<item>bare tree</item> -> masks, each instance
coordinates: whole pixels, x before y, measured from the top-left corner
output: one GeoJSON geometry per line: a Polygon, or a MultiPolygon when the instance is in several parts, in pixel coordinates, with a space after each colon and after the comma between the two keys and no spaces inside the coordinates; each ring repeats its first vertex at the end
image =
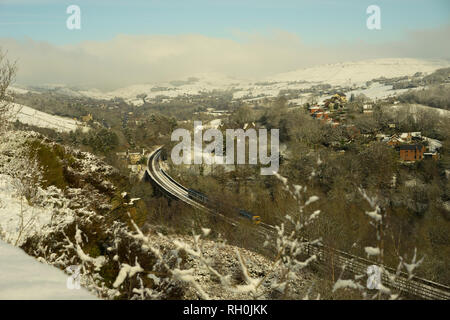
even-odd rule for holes
{"type": "Polygon", "coordinates": [[[6,52],[0,48],[0,132],[6,128],[6,120],[9,115],[9,111],[11,106],[11,97],[8,95],[7,90],[8,88],[14,81],[17,69],[16,62],[12,62],[7,59],[6,52]]]}
{"type": "Polygon", "coordinates": [[[145,99],[146,99],[148,95],[144,93],[140,94],[139,94],[135,97],[142,100],[145,105],[146,101],[145,99]]]}

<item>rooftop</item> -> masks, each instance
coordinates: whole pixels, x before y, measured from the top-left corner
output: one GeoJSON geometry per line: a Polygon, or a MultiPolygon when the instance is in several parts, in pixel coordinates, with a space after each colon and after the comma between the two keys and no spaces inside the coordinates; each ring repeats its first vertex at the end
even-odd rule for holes
{"type": "Polygon", "coordinates": [[[411,150],[422,149],[423,146],[419,144],[405,144],[407,145],[402,145],[400,146],[400,150],[411,150]]]}

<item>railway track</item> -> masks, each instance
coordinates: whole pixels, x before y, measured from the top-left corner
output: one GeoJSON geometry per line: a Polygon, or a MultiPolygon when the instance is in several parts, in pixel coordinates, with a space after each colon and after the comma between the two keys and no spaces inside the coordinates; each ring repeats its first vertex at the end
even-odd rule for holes
{"type": "MultiPolygon", "coordinates": [[[[169,176],[161,167],[159,163],[162,149],[162,147],[158,147],[149,156],[146,174],[160,189],[165,195],[171,198],[180,200],[191,206],[200,210],[216,216],[235,227],[239,226],[239,221],[227,217],[188,197],[188,189],[169,176]]],[[[384,286],[394,289],[411,296],[423,299],[438,300],[450,300],[450,287],[425,279],[414,276],[409,280],[407,273],[402,272],[393,280],[389,278],[388,274],[383,272],[381,280],[384,286]]],[[[332,260],[334,265],[338,267],[345,267],[345,270],[355,275],[362,275],[366,274],[368,266],[376,264],[374,262],[352,254],[319,244],[314,244],[306,243],[306,250],[309,255],[316,255],[319,262],[326,263],[332,260]]],[[[268,233],[274,235],[276,230],[274,226],[261,222],[258,226],[262,229],[258,233],[265,236],[268,233]]],[[[396,273],[394,269],[384,266],[382,267],[392,275],[396,273]]]]}

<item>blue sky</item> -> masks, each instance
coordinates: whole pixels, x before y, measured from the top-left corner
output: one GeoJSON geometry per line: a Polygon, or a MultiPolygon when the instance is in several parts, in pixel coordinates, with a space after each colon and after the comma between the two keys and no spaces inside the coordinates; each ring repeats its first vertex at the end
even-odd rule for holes
{"type": "Polygon", "coordinates": [[[220,74],[238,78],[258,79],[311,66],[332,63],[382,58],[450,59],[450,0],[207,0],[0,0],[0,49],[6,50],[10,58],[19,62],[17,81],[24,84],[57,83],[115,88],[132,84],[180,79],[199,74],[220,74]],[[67,6],[76,4],[81,8],[81,30],[70,30],[66,28],[67,6]],[[381,30],[368,30],[366,26],[367,15],[366,10],[369,5],[378,5],[381,10],[381,30]]]}
{"type": "Polygon", "coordinates": [[[344,41],[359,41],[381,42],[401,40],[409,30],[434,28],[450,23],[450,0],[393,0],[387,1],[367,0],[280,0],[276,1],[258,0],[135,0],[77,0],[66,1],[42,0],[0,0],[0,38],[11,37],[17,39],[29,38],[58,45],[78,43],[85,40],[98,41],[107,41],[119,34],[142,35],[163,35],[198,34],[207,36],[237,40],[236,34],[240,32],[265,34],[275,30],[282,30],[295,34],[305,43],[312,44],[338,43],[344,41]],[[64,24],[67,18],[66,7],[72,4],[80,5],[82,20],[82,30],[68,30],[64,24]],[[381,9],[382,30],[371,31],[366,28],[366,7],[376,3],[381,9]]]}

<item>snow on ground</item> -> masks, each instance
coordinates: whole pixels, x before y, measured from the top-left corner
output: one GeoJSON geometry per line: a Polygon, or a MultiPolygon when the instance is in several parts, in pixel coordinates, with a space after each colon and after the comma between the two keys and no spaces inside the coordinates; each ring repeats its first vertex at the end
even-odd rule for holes
{"type": "Polygon", "coordinates": [[[423,137],[423,140],[428,142],[428,149],[432,152],[434,152],[441,148],[442,148],[442,144],[439,140],[426,137],[423,137]]]}
{"type": "MultiPolygon", "coordinates": [[[[380,83],[376,82],[365,88],[361,88],[349,91],[345,93],[348,99],[353,94],[356,96],[360,94],[363,94],[372,100],[383,99],[390,97],[398,96],[399,95],[410,90],[416,90],[423,89],[423,87],[412,88],[404,89],[392,89],[392,85],[384,85],[380,83]]],[[[323,103],[327,99],[331,98],[333,95],[323,95],[318,98],[318,103],[323,103]]]]}
{"type": "Polygon", "coordinates": [[[408,110],[412,113],[416,113],[420,111],[424,111],[437,112],[440,116],[448,118],[450,118],[450,111],[445,109],[435,108],[428,106],[420,104],[396,104],[398,105],[394,105],[387,107],[393,110],[400,110],[404,109],[405,110],[410,109],[408,110]]]}
{"type": "Polygon", "coordinates": [[[21,88],[19,87],[10,87],[12,86],[8,87],[8,92],[19,94],[25,94],[32,91],[29,91],[31,90],[21,88]]]}
{"type": "Polygon", "coordinates": [[[68,276],[62,271],[49,265],[44,264],[29,256],[21,249],[8,244],[0,240],[0,300],[20,299],[21,300],[61,300],[66,299],[89,300],[97,299],[96,297],[85,289],[68,289],[67,284],[68,276]]]}
{"type": "MultiPolygon", "coordinates": [[[[37,236],[31,243],[36,246],[34,253],[38,256],[53,264],[66,267],[73,263],[64,259],[64,254],[59,256],[47,255],[48,246],[42,247],[35,240],[41,241],[47,239],[49,235],[73,222],[76,217],[81,215],[90,219],[96,214],[89,209],[94,201],[102,209],[110,209],[106,196],[102,196],[98,191],[75,188],[67,188],[63,191],[54,186],[43,189],[34,181],[42,179],[38,163],[33,164],[28,157],[27,140],[32,139],[44,140],[42,136],[34,132],[22,131],[8,131],[0,136],[0,240],[13,245],[20,246],[32,236],[37,236]],[[26,193],[29,200],[24,197],[26,193]]],[[[13,257],[6,246],[0,246],[0,299],[6,297],[22,299],[94,299],[82,291],[75,289],[71,292],[66,286],[67,276],[55,269],[61,275],[54,275],[45,271],[53,268],[39,263],[28,266],[21,257],[10,261],[9,256],[13,257]],[[14,266],[15,261],[23,265],[23,269],[9,266],[14,266]],[[9,282],[4,281],[4,275],[9,282]]],[[[72,150],[76,162],[77,174],[84,177],[91,176],[96,180],[103,181],[102,186],[108,189],[114,188],[113,184],[106,180],[104,174],[111,171],[112,167],[102,165],[101,161],[88,153],[72,150]]],[[[91,285],[88,279],[81,279],[81,284],[87,288],[91,285]]],[[[69,166],[67,170],[75,170],[69,166]]],[[[30,261],[35,260],[29,256],[30,261]]]]}
{"type": "Polygon", "coordinates": [[[28,237],[41,230],[43,226],[47,225],[50,221],[52,216],[52,211],[48,209],[30,206],[25,198],[19,195],[16,186],[21,183],[7,175],[0,174],[0,235],[3,235],[4,240],[10,243],[20,245],[28,237]]]}
{"type": "MultiPolygon", "coordinates": [[[[225,156],[220,157],[221,156],[216,156],[210,153],[205,153],[203,152],[206,145],[203,141],[201,147],[194,144],[192,145],[191,154],[194,155],[196,154],[201,155],[204,161],[208,161],[207,159],[212,162],[214,161],[214,158],[216,158],[216,162],[219,157],[223,163],[225,162],[225,156]]],[[[204,124],[194,127],[194,134],[200,131],[201,131],[205,134],[205,130],[212,129],[216,129],[221,125],[222,121],[221,119],[214,119],[208,123],[204,124]]]]}
{"type": "Polygon", "coordinates": [[[373,100],[378,99],[383,99],[391,96],[395,96],[401,94],[410,90],[415,90],[420,88],[397,89],[392,89],[392,85],[384,85],[377,82],[365,89],[358,89],[350,91],[345,94],[349,97],[353,94],[355,95],[362,94],[373,100]]]}
{"type": "Polygon", "coordinates": [[[34,187],[32,182],[36,176],[34,174],[36,167],[27,161],[28,157],[27,151],[24,145],[28,138],[38,137],[36,133],[30,132],[6,132],[0,138],[0,226],[0,238],[10,243],[20,245],[29,236],[41,231],[43,226],[49,223],[51,218],[52,212],[42,207],[31,207],[24,196],[28,194],[28,189],[23,186],[26,180],[31,187],[36,189],[36,199],[43,194],[43,189],[34,187]]]}
{"type": "Polygon", "coordinates": [[[377,78],[382,77],[390,78],[402,76],[412,75],[417,72],[430,73],[440,68],[448,67],[450,62],[442,60],[428,60],[405,58],[393,58],[389,59],[376,59],[353,62],[348,62],[324,65],[317,66],[280,74],[270,77],[270,80],[281,81],[294,81],[303,80],[311,82],[319,82],[328,83],[332,85],[342,85],[346,86],[354,84],[363,84],[367,81],[377,78]]]}
{"type": "Polygon", "coordinates": [[[142,94],[147,94],[146,100],[155,98],[161,96],[172,98],[185,95],[196,95],[203,92],[209,92],[215,90],[228,90],[238,86],[240,81],[217,73],[209,73],[205,74],[199,74],[189,78],[196,80],[184,79],[180,81],[174,81],[149,84],[138,84],[129,86],[111,91],[105,92],[96,89],[80,91],[81,94],[90,97],[98,99],[104,99],[108,100],[117,97],[124,98],[127,102],[139,107],[143,103],[142,99],[137,98],[137,95],[142,94]]]}
{"type": "MultiPolygon", "coordinates": [[[[34,132],[12,131],[4,133],[0,138],[0,238],[10,243],[19,245],[29,237],[36,234],[44,237],[50,231],[52,226],[65,225],[73,221],[75,215],[74,203],[78,203],[82,197],[84,203],[88,203],[91,199],[79,189],[73,188],[67,188],[65,192],[52,185],[45,190],[31,182],[41,178],[39,172],[38,165],[33,166],[28,159],[28,150],[25,143],[28,139],[43,139],[40,135],[34,132]],[[27,193],[32,205],[23,197],[27,193]],[[29,192],[30,187],[34,192],[29,192]],[[69,195],[68,199],[65,194],[69,195]]],[[[73,151],[77,161],[77,175],[93,177],[99,179],[112,173],[113,168],[104,164],[92,154],[78,151],[73,151]]],[[[113,188],[112,184],[107,180],[103,179],[103,188],[113,188]]],[[[98,202],[99,198],[97,194],[91,191],[89,194],[98,202]]],[[[80,207],[79,203],[75,207],[80,207]]]]}
{"type": "MultiPolygon", "coordinates": [[[[222,275],[230,275],[232,282],[238,282],[242,281],[241,270],[236,253],[237,249],[242,256],[248,272],[249,276],[256,278],[268,275],[261,285],[261,289],[263,294],[259,299],[272,299],[270,286],[276,278],[280,278],[280,271],[276,268],[272,273],[273,262],[268,258],[255,252],[224,243],[205,239],[201,239],[201,249],[204,259],[213,263],[214,268],[222,275]]],[[[194,259],[188,254],[185,269],[193,269],[192,277],[209,295],[212,300],[229,300],[250,299],[248,293],[242,293],[237,290],[233,292],[224,289],[223,285],[218,281],[216,277],[211,275],[199,259],[194,259]]],[[[310,272],[304,269],[292,272],[301,280],[289,280],[291,287],[290,293],[293,299],[303,299],[317,278],[310,272]]],[[[192,237],[176,235],[169,235],[164,238],[152,232],[147,235],[155,246],[160,248],[175,249],[175,243],[184,243],[190,246],[195,245],[192,237]]],[[[183,299],[198,299],[198,292],[190,285],[183,299]]]]}
{"type": "Polygon", "coordinates": [[[53,115],[43,112],[36,110],[30,107],[18,104],[13,104],[11,112],[12,116],[11,121],[15,121],[17,120],[22,123],[39,127],[52,129],[61,132],[67,132],[74,131],[78,128],[82,128],[84,132],[90,130],[80,122],[75,120],[63,117],[53,115]]]}
{"type": "Polygon", "coordinates": [[[309,93],[305,94],[303,94],[298,98],[288,100],[288,103],[292,104],[296,106],[300,106],[308,102],[311,98],[311,94],[309,93]]]}
{"type": "MultiPolygon", "coordinates": [[[[95,89],[73,91],[76,90],[57,86],[50,87],[60,93],[71,95],[79,95],[99,99],[109,100],[118,97],[122,98],[128,103],[138,106],[143,105],[143,100],[136,97],[141,94],[147,94],[146,101],[151,100],[159,96],[164,96],[170,99],[180,96],[193,95],[219,90],[233,90],[233,99],[261,99],[265,97],[277,97],[280,90],[299,89],[306,89],[314,85],[326,83],[337,86],[360,86],[373,79],[383,77],[389,78],[403,76],[411,76],[417,72],[430,73],[440,68],[448,67],[450,63],[444,60],[431,60],[404,58],[392,58],[388,59],[377,59],[347,62],[317,66],[274,75],[259,80],[237,79],[216,73],[208,73],[198,74],[191,77],[176,81],[171,81],[147,84],[137,84],[105,92],[95,89]]],[[[376,89],[375,87],[364,94],[375,97],[379,97],[378,89],[384,95],[386,90],[382,88],[376,89]]],[[[396,92],[390,91],[388,94],[396,92]]]]}
{"type": "Polygon", "coordinates": [[[208,125],[211,128],[217,129],[222,123],[222,119],[215,119],[211,121],[210,121],[208,125]]]}

